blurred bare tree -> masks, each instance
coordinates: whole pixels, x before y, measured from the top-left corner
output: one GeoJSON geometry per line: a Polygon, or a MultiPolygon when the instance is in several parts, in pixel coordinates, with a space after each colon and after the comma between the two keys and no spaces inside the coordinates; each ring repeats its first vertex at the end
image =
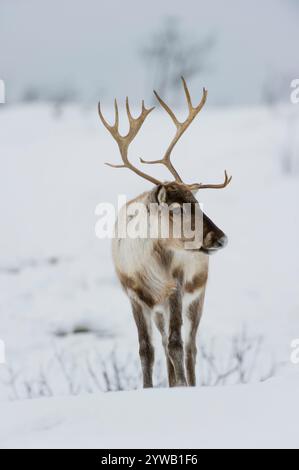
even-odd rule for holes
{"type": "Polygon", "coordinates": [[[179,77],[183,75],[186,80],[187,80],[201,73],[207,68],[207,59],[215,43],[215,39],[210,36],[201,40],[191,37],[187,33],[182,27],[179,19],[172,17],[168,17],[163,22],[159,29],[152,34],[148,40],[146,45],[141,48],[140,53],[146,65],[147,71],[146,76],[152,82],[147,85],[147,89],[154,87],[162,96],[168,96],[173,102],[173,104],[178,104],[177,89],[180,85],[179,77]]]}
{"type": "Polygon", "coordinates": [[[68,85],[66,85],[50,91],[46,89],[41,89],[37,87],[32,86],[25,89],[23,94],[21,98],[22,102],[27,103],[43,102],[47,102],[53,105],[53,112],[55,118],[60,118],[62,115],[65,107],[70,104],[78,103],[80,98],[79,94],[77,90],[68,85]]]}

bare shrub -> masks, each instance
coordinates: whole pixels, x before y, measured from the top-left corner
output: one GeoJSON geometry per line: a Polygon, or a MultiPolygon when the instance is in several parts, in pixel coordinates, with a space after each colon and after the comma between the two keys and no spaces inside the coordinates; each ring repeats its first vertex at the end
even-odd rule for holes
{"type": "MultiPolygon", "coordinates": [[[[2,379],[9,391],[9,399],[13,400],[27,398],[47,397],[61,395],[75,395],[87,393],[133,390],[141,387],[141,373],[139,359],[136,355],[114,348],[105,355],[97,350],[88,351],[84,354],[76,354],[72,351],[55,347],[52,356],[36,371],[29,372],[25,369],[6,367],[2,379]]],[[[202,386],[221,386],[231,384],[243,384],[253,381],[262,381],[274,375],[278,366],[273,361],[260,361],[261,354],[262,338],[258,336],[250,337],[245,330],[240,334],[232,337],[228,347],[224,353],[219,352],[219,348],[214,339],[200,346],[198,353],[197,370],[198,384],[202,386]]],[[[154,382],[157,388],[167,386],[165,362],[159,359],[155,363],[154,382]]]]}

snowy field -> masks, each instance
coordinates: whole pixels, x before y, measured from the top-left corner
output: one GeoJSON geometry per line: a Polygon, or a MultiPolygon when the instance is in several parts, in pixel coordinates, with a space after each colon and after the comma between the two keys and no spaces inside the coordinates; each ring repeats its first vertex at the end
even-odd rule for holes
{"type": "MultiPolygon", "coordinates": [[[[34,105],[21,107],[2,108],[0,114],[1,172],[0,305],[0,337],[6,344],[6,365],[0,365],[0,401],[43,396],[52,398],[1,404],[0,446],[115,446],[144,445],[144,436],[137,441],[138,428],[123,441],[122,427],[114,431],[106,408],[113,409],[117,427],[121,420],[117,410],[127,413],[132,401],[146,413],[154,407],[163,407],[171,399],[180,410],[180,419],[187,422],[193,442],[181,441],[180,433],[166,437],[161,446],[181,446],[201,447],[213,445],[199,428],[198,435],[191,431],[205,420],[214,429],[227,418],[229,406],[232,431],[221,433],[221,426],[213,442],[215,446],[236,445],[299,445],[292,437],[268,440],[262,425],[245,440],[238,431],[240,423],[248,419],[253,427],[252,415],[256,401],[263,412],[262,417],[269,428],[275,423],[273,413],[278,413],[276,426],[289,426],[293,408],[285,416],[279,408],[286,402],[294,403],[299,381],[282,381],[289,371],[299,374],[299,366],[290,363],[291,341],[299,336],[299,302],[298,295],[299,251],[297,247],[299,224],[299,137],[289,138],[288,111],[264,108],[205,109],[194,122],[173,153],[175,163],[186,182],[216,182],[222,180],[225,167],[233,177],[231,185],[223,191],[205,190],[198,195],[206,213],[228,235],[229,243],[226,249],[212,257],[206,302],[198,341],[204,364],[212,370],[202,370],[200,383],[207,385],[229,384],[223,387],[170,391],[124,392],[64,398],[60,396],[140,387],[137,336],[128,301],[116,281],[110,254],[110,240],[97,240],[94,230],[96,221],[95,208],[99,202],[117,203],[118,193],[130,198],[149,188],[149,184],[127,170],[104,167],[104,161],[119,163],[119,156],[115,142],[100,123],[95,110],[68,107],[59,118],[49,105],[34,105]],[[241,369],[224,381],[227,372],[235,368],[236,349],[246,356],[241,369]],[[292,172],[285,170],[285,156],[291,154],[292,172]],[[99,422],[105,407],[103,426],[108,429],[106,439],[99,422]],[[281,376],[263,384],[256,383],[273,375],[281,376]],[[231,386],[240,382],[257,382],[250,385],[231,386]],[[78,412],[72,417],[73,406],[78,412]],[[82,424],[82,434],[76,434],[82,424]]],[[[160,157],[175,131],[167,115],[157,110],[151,114],[130,149],[131,158],[155,159],[160,157]]],[[[157,386],[165,383],[164,363],[158,355],[157,386]]],[[[150,168],[157,177],[165,180],[169,177],[165,169],[155,166],[150,168]]],[[[151,447],[160,446],[159,441],[150,422],[151,447]]],[[[132,408],[132,414],[137,425],[141,415],[132,408]]],[[[294,127],[299,126],[299,111],[295,110],[294,127]]],[[[112,112],[105,108],[105,115],[112,118],[112,112]]],[[[167,425],[171,430],[174,423],[170,419],[167,425]]]]}
{"type": "Polygon", "coordinates": [[[174,448],[178,449],[189,448],[299,448],[298,426],[299,412],[298,404],[299,382],[297,377],[286,380],[271,379],[266,383],[259,385],[251,385],[188,389],[154,390],[123,392],[64,398],[39,399],[29,402],[23,401],[0,406],[1,413],[0,430],[0,448],[102,448],[106,449],[121,448],[174,448]]]}

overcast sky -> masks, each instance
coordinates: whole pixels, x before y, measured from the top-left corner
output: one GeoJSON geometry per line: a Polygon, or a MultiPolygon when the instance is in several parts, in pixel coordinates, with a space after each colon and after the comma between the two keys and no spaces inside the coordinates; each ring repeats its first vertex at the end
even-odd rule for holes
{"type": "Polygon", "coordinates": [[[122,0],[0,0],[0,78],[6,81],[8,103],[22,95],[26,89],[35,87],[53,90],[65,87],[75,87],[86,99],[95,100],[103,95],[108,102],[115,95],[120,98],[126,94],[133,95],[137,100],[145,94],[146,70],[138,52],[152,32],[158,28],[164,18],[171,15],[179,18],[186,33],[200,39],[212,34],[217,40],[209,60],[209,68],[205,73],[192,80],[192,88],[206,86],[209,90],[210,102],[216,104],[253,104],[259,101],[262,87],[267,80],[273,81],[278,77],[299,77],[298,45],[299,41],[299,0],[162,0],[122,0]]]}

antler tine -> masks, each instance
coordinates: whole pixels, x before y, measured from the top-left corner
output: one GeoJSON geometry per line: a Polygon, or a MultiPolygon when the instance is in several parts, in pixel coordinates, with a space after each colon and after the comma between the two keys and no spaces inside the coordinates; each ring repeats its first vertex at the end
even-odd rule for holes
{"type": "Polygon", "coordinates": [[[114,102],[115,118],[115,120],[114,125],[110,125],[105,119],[101,111],[101,106],[99,101],[98,106],[98,110],[100,118],[105,127],[109,130],[110,133],[112,133],[112,131],[116,132],[118,131],[119,121],[119,114],[117,101],[115,98],[114,102]]]}
{"type": "Polygon", "coordinates": [[[207,184],[197,183],[188,185],[188,186],[190,190],[205,189],[222,189],[229,185],[232,179],[232,176],[228,177],[226,170],[224,172],[224,182],[219,184],[207,184]]]}
{"type": "Polygon", "coordinates": [[[118,164],[104,163],[107,165],[114,168],[128,168],[140,176],[154,184],[160,184],[160,181],[135,167],[128,159],[128,147],[137,134],[147,116],[154,108],[154,107],[146,109],[142,100],[142,109],[140,115],[136,118],[133,117],[130,110],[128,98],[126,98],[126,109],[129,122],[129,130],[126,136],[122,136],[119,132],[118,128],[119,126],[119,115],[117,101],[114,101],[115,115],[115,120],[114,125],[111,125],[107,122],[102,113],[100,103],[98,105],[98,110],[100,118],[103,124],[110,133],[118,145],[123,164],[118,164]]]}
{"type": "Polygon", "coordinates": [[[181,178],[171,162],[171,153],[174,147],[178,141],[185,131],[189,126],[195,117],[200,111],[204,105],[206,101],[207,97],[207,90],[203,87],[203,94],[200,102],[197,107],[193,107],[190,95],[185,79],[181,77],[185,93],[189,111],[189,113],[185,121],[181,122],[177,119],[174,113],[170,108],[161,98],[155,90],[154,93],[156,97],[161,105],[170,116],[177,129],[177,131],[165,153],[162,159],[152,161],[148,161],[141,159],[139,160],[143,163],[150,164],[155,164],[160,163],[165,165],[169,170],[174,177],[176,181],[183,183],[181,178]]]}
{"type": "Polygon", "coordinates": [[[119,115],[117,101],[115,98],[114,102],[115,114],[115,120],[114,127],[117,131],[118,130],[119,122],[119,115]]]}
{"type": "Polygon", "coordinates": [[[128,118],[130,123],[133,121],[133,118],[130,111],[129,102],[128,95],[126,98],[126,110],[128,118]]]}
{"type": "Polygon", "coordinates": [[[185,80],[184,77],[181,77],[181,78],[183,84],[184,90],[186,97],[186,99],[188,104],[189,112],[192,108],[192,104],[190,94],[185,80]]]}
{"type": "Polygon", "coordinates": [[[99,101],[98,106],[98,112],[101,120],[103,124],[110,133],[113,126],[109,125],[109,124],[105,119],[103,115],[101,109],[101,105],[99,101]]]}
{"type": "Polygon", "coordinates": [[[182,80],[185,93],[188,106],[189,110],[189,113],[196,111],[192,119],[193,120],[194,118],[202,108],[204,105],[206,101],[207,97],[207,91],[204,87],[203,90],[203,92],[201,100],[198,106],[194,107],[193,107],[189,91],[185,80],[184,77],[181,77],[181,81],[182,80]]]}
{"type": "Polygon", "coordinates": [[[161,98],[155,90],[154,89],[154,94],[158,100],[161,105],[166,111],[170,116],[174,123],[177,128],[179,124],[179,122],[176,117],[172,110],[169,107],[161,98]]]}

